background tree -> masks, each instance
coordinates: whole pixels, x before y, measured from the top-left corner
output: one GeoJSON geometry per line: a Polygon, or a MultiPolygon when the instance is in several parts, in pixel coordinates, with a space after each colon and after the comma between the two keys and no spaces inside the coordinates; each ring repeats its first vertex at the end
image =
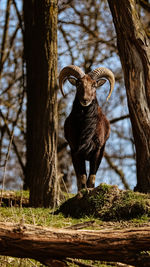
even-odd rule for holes
{"type": "Polygon", "coordinates": [[[30,193],[30,205],[38,207],[38,206],[51,207],[58,201],[58,187],[57,164],[57,101],[56,97],[57,91],[57,0],[44,0],[42,1],[38,0],[36,1],[24,0],[24,13],[25,35],[24,39],[25,55],[27,74],[27,154],[26,177],[25,182],[28,187],[29,185],[30,193]]]}
{"type": "Polygon", "coordinates": [[[135,143],[136,151],[137,179],[137,185],[135,189],[136,190],[147,193],[150,192],[150,60],[150,47],[148,38],[140,22],[138,14],[136,10],[136,5],[135,0],[124,0],[118,3],[117,0],[112,1],[108,0],[109,5],[111,10],[117,35],[117,41],[119,53],[123,68],[129,109],[135,143]]]}

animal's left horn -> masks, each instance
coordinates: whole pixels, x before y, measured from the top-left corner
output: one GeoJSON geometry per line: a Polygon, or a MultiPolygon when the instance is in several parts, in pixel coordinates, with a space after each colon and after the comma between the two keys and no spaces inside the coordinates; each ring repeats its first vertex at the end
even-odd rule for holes
{"type": "Polygon", "coordinates": [[[107,101],[109,99],[112,93],[114,86],[115,82],[115,78],[113,73],[112,72],[112,71],[107,68],[101,67],[98,68],[94,70],[87,74],[91,77],[91,78],[95,80],[99,80],[101,78],[105,78],[109,81],[110,85],[110,89],[109,94],[107,97],[107,101]]]}

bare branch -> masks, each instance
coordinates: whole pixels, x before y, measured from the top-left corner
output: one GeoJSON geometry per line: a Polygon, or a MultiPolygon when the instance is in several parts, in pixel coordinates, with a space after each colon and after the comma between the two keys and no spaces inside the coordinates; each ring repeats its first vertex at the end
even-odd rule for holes
{"type": "Polygon", "coordinates": [[[1,66],[3,69],[3,66],[6,61],[9,57],[11,49],[12,49],[15,38],[19,29],[19,24],[18,24],[14,32],[10,38],[8,50],[4,53],[3,58],[3,60],[1,64],[2,64],[1,66]]]}
{"type": "Polygon", "coordinates": [[[118,121],[130,118],[130,115],[128,114],[117,118],[115,118],[111,120],[110,121],[111,124],[118,122],[118,121]]]}
{"type": "Polygon", "coordinates": [[[8,30],[9,22],[10,10],[11,0],[7,0],[7,5],[5,17],[5,22],[3,34],[1,49],[0,64],[0,75],[1,75],[3,67],[4,59],[6,51],[5,52],[7,43],[8,30]]]}
{"type": "Polygon", "coordinates": [[[74,59],[72,51],[71,47],[72,48],[68,39],[68,34],[67,36],[66,30],[65,32],[62,26],[63,25],[60,25],[59,28],[60,32],[61,32],[66,43],[69,51],[72,62],[73,65],[74,63],[74,59]]]}
{"type": "Polygon", "coordinates": [[[7,120],[3,114],[1,110],[0,111],[0,115],[2,118],[4,122],[6,129],[8,135],[13,145],[14,149],[15,152],[21,167],[24,174],[25,174],[25,167],[23,163],[20,155],[16,145],[12,137],[13,135],[14,129],[18,121],[20,113],[21,113],[23,102],[24,95],[24,91],[23,90],[22,95],[20,101],[20,105],[17,113],[16,116],[15,120],[13,122],[13,128],[11,133],[8,126],[7,120]]]}
{"type": "Polygon", "coordinates": [[[150,13],[150,5],[148,1],[146,0],[137,0],[137,1],[141,6],[142,7],[147,11],[150,13]]]}
{"type": "Polygon", "coordinates": [[[117,173],[115,174],[118,174],[125,188],[125,189],[129,189],[129,186],[125,178],[125,176],[122,170],[119,169],[118,166],[117,166],[112,162],[110,157],[109,156],[107,152],[105,152],[104,155],[105,158],[110,167],[117,173]]]}
{"type": "Polygon", "coordinates": [[[18,19],[20,28],[21,28],[22,33],[24,36],[24,32],[22,20],[22,16],[21,16],[19,11],[15,0],[12,0],[13,4],[15,8],[18,19]]]}

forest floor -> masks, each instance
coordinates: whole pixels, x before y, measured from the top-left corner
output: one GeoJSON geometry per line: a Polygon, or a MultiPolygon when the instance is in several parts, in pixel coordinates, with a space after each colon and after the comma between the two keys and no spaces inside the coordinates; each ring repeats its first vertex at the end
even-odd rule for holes
{"type": "MultiPolygon", "coordinates": [[[[24,191],[18,192],[5,191],[1,197],[0,218],[0,222],[6,222],[30,224],[37,226],[42,226],[69,229],[85,229],[96,230],[109,229],[114,230],[132,227],[143,227],[150,226],[150,195],[141,194],[130,191],[124,191],[120,190],[116,187],[111,187],[103,184],[98,187],[101,192],[101,198],[97,192],[98,188],[93,190],[95,193],[84,191],[80,194],[72,197],[68,200],[55,212],[53,210],[41,208],[33,208],[27,207],[28,205],[29,193],[24,191]],[[74,205],[76,212],[73,217],[70,207],[74,205]],[[87,199],[90,200],[87,207],[87,199]],[[77,209],[75,205],[83,209],[77,209]]],[[[11,257],[0,256],[0,266],[5,267],[11,266],[16,267],[23,266],[21,267],[42,266],[46,266],[32,259],[19,259],[11,257]]],[[[97,261],[73,260],[70,259],[70,263],[68,260],[68,266],[73,267],[81,266],[86,267],[91,266],[95,267],[114,266],[130,266],[119,263],[105,263],[97,261]]]]}

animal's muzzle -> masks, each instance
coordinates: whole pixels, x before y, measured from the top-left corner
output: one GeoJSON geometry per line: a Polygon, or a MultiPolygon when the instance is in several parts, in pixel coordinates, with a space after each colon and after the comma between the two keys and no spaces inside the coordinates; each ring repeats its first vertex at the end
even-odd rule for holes
{"type": "Polygon", "coordinates": [[[91,103],[91,101],[87,100],[83,100],[79,102],[81,103],[80,104],[83,106],[89,106],[91,103]]]}

